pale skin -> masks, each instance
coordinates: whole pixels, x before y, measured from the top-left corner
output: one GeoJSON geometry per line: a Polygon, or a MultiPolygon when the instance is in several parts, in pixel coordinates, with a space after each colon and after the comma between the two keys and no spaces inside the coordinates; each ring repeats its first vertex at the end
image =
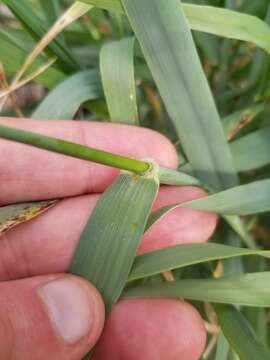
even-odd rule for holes
{"type": "MultiPolygon", "coordinates": [[[[55,198],[62,199],[57,205],[38,217],[11,230],[0,238],[0,337],[0,358],[16,360],[78,360],[98,342],[93,360],[151,360],[198,360],[204,350],[206,336],[203,321],[194,307],[178,300],[144,299],[120,301],[113,309],[111,315],[104,325],[104,308],[101,296],[93,286],[84,280],[66,273],[82,230],[101,193],[111,184],[118,171],[109,167],[102,166],[0,139],[0,206],[13,203],[55,198]]],[[[177,168],[177,156],[173,146],[164,136],[150,130],[122,125],[57,121],[37,121],[22,119],[1,118],[0,123],[73,141],[109,151],[137,158],[153,158],[162,166],[177,168]]],[[[214,231],[217,220],[215,215],[192,210],[176,209],[159,222],[143,237],[139,253],[180,243],[206,242],[214,231]]],[[[192,187],[174,187],[162,186],[154,206],[155,209],[165,205],[205,196],[203,190],[192,187]]]]}

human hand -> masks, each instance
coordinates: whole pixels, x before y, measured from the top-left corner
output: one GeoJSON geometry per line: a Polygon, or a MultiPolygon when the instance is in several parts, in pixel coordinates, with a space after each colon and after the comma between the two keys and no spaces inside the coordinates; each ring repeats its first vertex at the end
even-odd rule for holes
{"type": "MultiPolygon", "coordinates": [[[[95,288],[86,281],[75,276],[64,274],[67,270],[82,230],[102,191],[110,184],[118,173],[114,169],[0,139],[0,176],[1,180],[0,205],[45,199],[64,198],[55,206],[42,215],[9,231],[0,237],[0,335],[0,359],[28,360],[81,359],[99,339],[93,360],[150,360],[199,359],[205,344],[205,332],[203,322],[196,310],[189,304],[176,300],[156,299],[120,300],[115,306],[103,329],[104,309],[101,297],[95,288]]],[[[161,135],[150,130],[121,125],[87,122],[43,121],[1,118],[0,123],[65,139],[136,158],[153,158],[163,166],[175,168],[177,164],[177,156],[172,145],[161,135]]],[[[156,224],[144,235],[139,253],[179,243],[204,242],[212,235],[216,224],[216,216],[189,209],[176,209],[156,224]]],[[[155,204],[155,208],[204,196],[204,191],[193,187],[174,187],[162,186],[155,204]]]]}

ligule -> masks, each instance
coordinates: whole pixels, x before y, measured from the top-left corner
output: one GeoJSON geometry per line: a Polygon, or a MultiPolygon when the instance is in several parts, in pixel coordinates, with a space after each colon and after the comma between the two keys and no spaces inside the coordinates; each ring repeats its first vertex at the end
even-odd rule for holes
{"type": "Polygon", "coordinates": [[[70,272],[83,277],[92,282],[99,290],[103,296],[105,303],[107,314],[112,306],[118,299],[126,282],[135,257],[140,240],[145,228],[146,222],[150,212],[158,190],[159,186],[156,170],[152,170],[150,173],[140,176],[127,172],[123,172],[113,184],[101,197],[96,206],[81,236],[80,240],[70,267],[70,272]]]}

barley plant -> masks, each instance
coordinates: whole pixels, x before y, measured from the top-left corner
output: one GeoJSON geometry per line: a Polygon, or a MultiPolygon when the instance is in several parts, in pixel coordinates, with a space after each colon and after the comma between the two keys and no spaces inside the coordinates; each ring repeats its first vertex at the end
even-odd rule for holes
{"type": "MultiPolygon", "coordinates": [[[[0,11],[0,110],[2,116],[30,117],[34,119],[56,119],[115,122],[151,128],[167,136],[176,147],[179,157],[179,166],[177,170],[161,167],[153,159],[134,159],[12,127],[0,125],[0,137],[50,151],[120,169],[120,175],[101,197],[84,230],[70,266],[70,272],[89,279],[100,291],[104,298],[107,315],[118,298],[182,298],[194,304],[207,324],[208,336],[204,359],[221,360],[237,359],[250,360],[270,359],[269,343],[270,271],[268,270],[270,253],[270,139],[269,111],[270,89],[270,64],[268,56],[270,49],[270,2],[266,0],[104,0],[1,0],[0,11]],[[209,243],[177,245],[136,256],[139,242],[144,232],[175,208],[189,208],[218,213],[220,224],[209,243]],[[203,188],[209,193],[207,197],[179,204],[175,203],[152,212],[151,208],[161,184],[178,186],[189,185],[203,188]]],[[[0,231],[3,232],[42,213],[57,203],[57,199],[47,199],[39,202],[2,206],[0,210],[0,231]]]]}

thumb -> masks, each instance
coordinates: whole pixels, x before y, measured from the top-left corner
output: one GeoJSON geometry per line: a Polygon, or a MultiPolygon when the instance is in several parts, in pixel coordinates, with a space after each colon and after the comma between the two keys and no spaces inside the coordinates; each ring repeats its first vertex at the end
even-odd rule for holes
{"type": "Polygon", "coordinates": [[[84,280],[75,276],[61,274],[57,275],[41,276],[20,280],[0,283],[0,339],[0,359],[25,360],[43,360],[47,359],[54,360],[79,360],[93,347],[102,331],[104,319],[104,307],[101,297],[95,288],[84,280]]]}

